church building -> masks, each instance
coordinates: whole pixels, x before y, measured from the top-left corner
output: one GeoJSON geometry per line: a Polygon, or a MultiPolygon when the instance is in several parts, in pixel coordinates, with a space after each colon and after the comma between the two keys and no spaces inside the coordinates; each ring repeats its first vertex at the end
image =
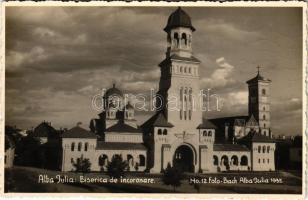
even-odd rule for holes
{"type": "Polygon", "coordinates": [[[124,101],[124,93],[115,86],[107,90],[103,98],[104,106],[104,111],[100,113],[98,118],[91,120],[89,131],[77,126],[62,134],[62,162],[61,167],[62,171],[73,171],[73,163],[82,156],[90,159],[92,171],[105,171],[108,164],[114,156],[120,156],[128,162],[128,171],[143,171],[151,173],[161,173],[169,164],[181,168],[184,172],[205,173],[228,171],[275,171],[274,157],[275,153],[275,142],[271,139],[270,118],[270,80],[262,77],[259,70],[256,77],[247,81],[249,94],[248,115],[242,116],[212,119],[203,119],[203,114],[201,109],[203,102],[195,100],[200,94],[199,71],[202,63],[193,55],[193,33],[197,30],[193,27],[190,17],[182,8],[177,8],[169,17],[165,30],[167,37],[167,47],[165,59],[159,64],[160,72],[159,89],[157,94],[162,97],[161,107],[157,110],[155,114],[139,126],[134,117],[134,108],[132,104],[124,101]],[[177,106],[173,105],[171,98],[177,99],[177,106]]]}

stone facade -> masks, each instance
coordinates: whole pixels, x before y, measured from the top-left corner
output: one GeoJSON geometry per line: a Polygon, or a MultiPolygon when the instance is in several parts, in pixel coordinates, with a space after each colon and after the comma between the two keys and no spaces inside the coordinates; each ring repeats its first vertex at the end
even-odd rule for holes
{"type": "Polygon", "coordinates": [[[275,144],[270,137],[270,122],[269,87],[270,81],[262,77],[259,72],[256,77],[248,81],[249,97],[248,116],[234,117],[206,120],[202,118],[202,110],[203,102],[196,100],[200,93],[199,75],[200,61],[193,56],[192,44],[194,28],[188,15],[180,8],[170,15],[167,25],[164,30],[167,34],[167,47],[166,58],[159,64],[161,75],[157,95],[161,97],[160,106],[152,117],[139,127],[134,118],[134,108],[129,102],[125,102],[122,91],[114,86],[105,92],[104,99],[104,111],[99,114],[99,118],[90,121],[90,132],[78,126],[62,134],[62,171],[69,171],[73,169],[72,163],[82,156],[90,159],[92,171],[105,171],[107,165],[111,160],[113,156],[120,155],[129,165],[128,171],[146,171],[152,173],[160,173],[169,165],[180,167],[184,171],[198,173],[208,173],[224,171],[266,171],[275,170],[274,158],[275,144]]]}

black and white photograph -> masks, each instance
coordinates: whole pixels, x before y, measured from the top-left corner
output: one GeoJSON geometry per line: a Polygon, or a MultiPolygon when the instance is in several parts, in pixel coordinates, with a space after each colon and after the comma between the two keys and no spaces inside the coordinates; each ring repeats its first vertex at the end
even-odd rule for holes
{"type": "Polygon", "coordinates": [[[245,194],[274,195],[290,194],[300,197],[304,192],[303,186],[305,163],[305,90],[305,45],[306,25],[305,3],[277,6],[266,6],[267,2],[253,6],[245,3],[241,6],[212,6],[180,3],[163,4],[123,3],[119,5],[108,3],[97,6],[63,5],[59,3],[52,6],[34,4],[30,6],[6,5],[4,17],[5,53],[4,74],[5,78],[4,109],[4,193],[128,193],[245,194]]]}

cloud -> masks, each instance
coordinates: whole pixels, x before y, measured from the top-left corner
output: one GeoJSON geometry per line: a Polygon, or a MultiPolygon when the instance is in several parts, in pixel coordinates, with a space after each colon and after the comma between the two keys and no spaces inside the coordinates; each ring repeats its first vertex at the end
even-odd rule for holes
{"type": "MultiPolygon", "coordinates": [[[[104,88],[110,88],[114,82],[123,92],[135,94],[148,94],[151,87],[157,89],[159,84],[160,72],[157,64],[164,59],[166,47],[166,34],[162,29],[166,25],[168,16],[175,8],[144,7],[140,8],[132,7],[6,7],[6,16],[6,118],[7,122],[25,127],[35,126],[43,120],[52,121],[55,126],[70,127],[81,121],[86,124],[97,114],[91,107],[91,97],[104,88]]],[[[193,45],[194,55],[202,61],[200,68],[200,81],[202,88],[212,88],[212,92],[219,94],[225,103],[221,112],[210,112],[206,115],[229,116],[247,114],[247,86],[244,82],[256,75],[256,65],[262,65],[262,75],[272,80],[271,92],[273,129],[277,132],[299,132],[301,125],[301,81],[302,41],[301,10],[296,8],[211,8],[184,8],[191,16],[193,25],[197,29],[193,36],[193,45]]],[[[138,121],[150,116],[138,111],[138,121]]]]}
{"type": "Polygon", "coordinates": [[[217,22],[215,19],[212,23],[205,27],[206,31],[210,33],[214,33],[218,36],[225,38],[226,40],[233,39],[231,40],[241,41],[249,39],[257,38],[260,36],[258,32],[253,31],[249,31],[241,29],[236,27],[232,24],[227,24],[223,22],[217,22]]]}
{"type": "Polygon", "coordinates": [[[216,59],[216,64],[218,65],[218,69],[215,69],[209,78],[205,78],[201,79],[201,82],[204,86],[213,88],[218,87],[222,87],[228,85],[226,84],[231,84],[235,82],[232,77],[232,73],[234,70],[234,66],[233,66],[226,61],[224,57],[221,57],[216,59]]]}

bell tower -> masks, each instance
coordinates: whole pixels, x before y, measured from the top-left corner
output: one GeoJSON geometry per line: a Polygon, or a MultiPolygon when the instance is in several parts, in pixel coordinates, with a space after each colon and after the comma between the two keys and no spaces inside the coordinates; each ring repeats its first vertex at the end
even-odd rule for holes
{"type": "Polygon", "coordinates": [[[202,122],[202,115],[200,107],[199,96],[200,91],[199,82],[199,67],[200,61],[193,56],[192,47],[192,35],[195,29],[192,25],[191,20],[187,13],[180,7],[170,15],[166,26],[164,30],[167,34],[167,46],[166,57],[159,65],[161,71],[161,75],[158,94],[163,97],[163,101],[161,109],[164,113],[168,121],[181,130],[178,130],[182,132],[184,131],[195,130],[198,125],[202,122]]]}
{"type": "Polygon", "coordinates": [[[263,135],[270,136],[270,86],[271,80],[267,79],[260,75],[259,66],[258,69],[257,76],[247,81],[249,92],[249,116],[253,115],[258,122],[259,124],[260,129],[260,133],[263,135]]]}

